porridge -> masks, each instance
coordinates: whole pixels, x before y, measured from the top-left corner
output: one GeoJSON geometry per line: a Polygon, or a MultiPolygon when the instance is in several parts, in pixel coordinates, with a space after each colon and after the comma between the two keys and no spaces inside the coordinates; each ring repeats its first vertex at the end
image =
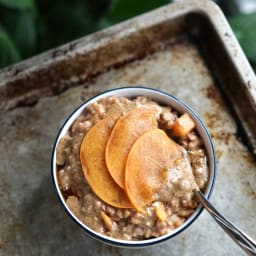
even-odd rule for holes
{"type": "Polygon", "coordinates": [[[57,147],[56,160],[59,186],[68,207],[76,215],[78,219],[96,232],[115,238],[126,240],[143,240],[164,235],[183,224],[186,219],[194,212],[198,204],[193,192],[197,187],[203,191],[207,184],[209,172],[206,153],[202,141],[195,128],[195,124],[187,113],[179,113],[167,106],[162,106],[143,95],[133,99],[110,97],[94,103],[87,107],[72,125],[67,133],[60,140],[57,147]]]}

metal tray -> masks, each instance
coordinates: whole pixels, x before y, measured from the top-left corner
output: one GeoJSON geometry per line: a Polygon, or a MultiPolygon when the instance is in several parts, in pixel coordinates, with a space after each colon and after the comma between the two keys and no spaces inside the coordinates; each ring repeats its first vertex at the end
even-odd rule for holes
{"type": "Polygon", "coordinates": [[[188,0],[169,5],[97,33],[78,40],[3,70],[0,74],[0,116],[1,120],[0,133],[0,214],[0,255],[128,255],[132,253],[140,255],[242,255],[242,251],[233,243],[204,211],[199,218],[187,231],[175,238],[161,245],[141,250],[132,250],[110,247],[93,240],[86,236],[66,214],[59,203],[51,181],[50,171],[51,151],[58,130],[68,114],[85,99],[103,90],[115,87],[131,85],[142,85],[162,89],[182,99],[190,105],[206,123],[213,138],[217,156],[218,172],[216,184],[211,200],[219,210],[256,239],[255,219],[256,205],[256,167],[254,157],[256,146],[255,122],[256,102],[256,79],[222,12],[213,2],[202,0],[188,0]]]}

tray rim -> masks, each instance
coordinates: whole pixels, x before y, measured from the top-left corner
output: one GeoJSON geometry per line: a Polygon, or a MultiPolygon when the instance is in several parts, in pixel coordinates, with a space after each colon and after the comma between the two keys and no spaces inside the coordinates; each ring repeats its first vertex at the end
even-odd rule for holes
{"type": "Polygon", "coordinates": [[[183,2],[175,2],[158,8],[146,13],[127,20],[110,27],[85,36],[41,53],[17,63],[6,67],[0,70],[0,87],[12,80],[23,75],[28,72],[32,72],[36,69],[46,67],[51,61],[61,61],[64,56],[71,57],[78,52],[81,53],[94,50],[107,44],[111,36],[114,36],[120,39],[138,30],[169,20],[186,15],[192,12],[197,12],[207,17],[214,26],[219,37],[224,43],[225,49],[234,60],[236,65],[237,71],[252,81],[248,88],[255,100],[256,96],[256,77],[244,53],[233,32],[222,11],[217,4],[209,0],[187,0],[183,2]],[[21,71],[13,73],[14,69],[21,71]],[[41,66],[36,66],[37,62],[41,66]],[[15,76],[12,76],[16,73],[19,73],[15,76]],[[52,58],[55,54],[56,58],[52,58]]]}

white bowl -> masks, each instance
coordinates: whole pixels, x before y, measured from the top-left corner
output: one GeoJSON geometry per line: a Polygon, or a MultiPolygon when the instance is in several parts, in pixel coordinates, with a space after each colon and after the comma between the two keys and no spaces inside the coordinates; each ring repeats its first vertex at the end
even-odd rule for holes
{"type": "Polygon", "coordinates": [[[203,209],[200,204],[196,209],[192,215],[179,227],[167,234],[160,237],[137,241],[129,241],[112,238],[98,233],[80,221],[67,206],[58,184],[56,164],[56,148],[61,137],[63,137],[74,122],[87,106],[101,99],[111,96],[132,98],[138,96],[146,96],[159,103],[164,105],[168,105],[179,112],[183,113],[186,112],[192,117],[196,125],[196,129],[203,141],[207,153],[209,169],[209,178],[207,186],[204,193],[209,200],[214,185],[216,173],[216,164],[214,148],[210,135],[202,121],[194,111],[186,104],[174,96],[162,91],[156,89],[144,87],[123,87],[106,91],[91,98],[80,105],[67,119],[58,133],[54,146],[52,156],[52,164],[51,162],[53,182],[60,200],[64,208],[75,222],[88,234],[92,237],[102,242],[115,246],[133,248],[146,247],[151,245],[158,244],[171,238],[186,230],[199,216],[203,209]]]}

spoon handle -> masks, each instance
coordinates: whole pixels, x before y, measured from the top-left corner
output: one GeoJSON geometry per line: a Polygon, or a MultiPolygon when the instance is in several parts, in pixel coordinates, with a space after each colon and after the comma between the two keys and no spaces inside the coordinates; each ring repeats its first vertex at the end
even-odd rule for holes
{"type": "Polygon", "coordinates": [[[205,197],[200,190],[196,190],[195,193],[200,202],[204,207],[210,214],[214,219],[223,229],[248,255],[255,256],[256,254],[256,242],[237,227],[228,220],[215,209],[212,205],[205,197]]]}

